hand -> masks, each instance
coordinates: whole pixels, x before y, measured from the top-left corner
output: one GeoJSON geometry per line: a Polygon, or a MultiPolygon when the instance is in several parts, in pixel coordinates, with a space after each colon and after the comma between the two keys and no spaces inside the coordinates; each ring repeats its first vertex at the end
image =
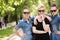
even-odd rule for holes
{"type": "Polygon", "coordinates": [[[49,25],[44,22],[46,21],[43,21],[43,27],[46,32],[49,32],[50,30],[49,25]]]}
{"type": "Polygon", "coordinates": [[[45,16],[41,15],[41,20],[44,21],[44,17],[45,16]]]}
{"type": "Polygon", "coordinates": [[[46,31],[44,32],[49,32],[49,25],[45,25],[44,30],[46,31]]]}
{"type": "Polygon", "coordinates": [[[27,35],[25,34],[21,34],[21,36],[19,37],[23,38],[27,35]]]}
{"type": "Polygon", "coordinates": [[[55,31],[56,34],[60,34],[60,31],[55,31]]]}

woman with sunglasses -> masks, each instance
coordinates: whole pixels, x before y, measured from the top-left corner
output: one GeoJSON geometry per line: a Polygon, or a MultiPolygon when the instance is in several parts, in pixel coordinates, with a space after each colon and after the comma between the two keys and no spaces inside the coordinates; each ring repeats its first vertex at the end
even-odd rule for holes
{"type": "Polygon", "coordinates": [[[35,17],[34,22],[32,25],[33,25],[33,30],[32,28],[33,32],[34,34],[35,32],[36,36],[35,40],[50,40],[49,35],[50,28],[49,30],[50,23],[48,18],[50,17],[46,16],[45,15],[45,8],[43,4],[41,4],[38,9],[38,13],[39,15],[35,17]]]}
{"type": "Polygon", "coordinates": [[[50,9],[51,14],[50,17],[52,18],[51,25],[51,37],[50,35],[51,39],[52,40],[60,40],[60,16],[58,14],[58,7],[57,9],[56,4],[53,4],[50,9]]]}
{"type": "Polygon", "coordinates": [[[30,17],[30,13],[28,9],[29,8],[24,8],[23,13],[23,19],[20,21],[19,21],[14,30],[14,33],[21,38],[23,39],[21,40],[32,40],[32,31],[31,33],[32,25],[32,19],[34,19],[30,17]],[[23,32],[23,34],[19,32],[18,31],[19,28],[22,28],[23,32]]]}

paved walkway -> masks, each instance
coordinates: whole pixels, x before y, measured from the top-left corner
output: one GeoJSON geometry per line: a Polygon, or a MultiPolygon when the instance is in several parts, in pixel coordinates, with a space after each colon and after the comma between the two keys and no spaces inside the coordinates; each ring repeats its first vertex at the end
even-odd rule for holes
{"type": "Polygon", "coordinates": [[[6,27],[4,26],[6,25],[2,25],[2,30],[12,26],[16,25],[16,24],[15,20],[14,22],[8,23],[6,27]]]}
{"type": "MultiPolygon", "coordinates": [[[[2,38],[0,38],[0,40],[9,40],[7,39],[12,40],[21,40],[21,38],[20,38],[13,33],[13,34],[10,35],[10,36],[2,38]]],[[[8,23],[6,28],[3,24],[2,29],[5,29],[12,26],[16,25],[16,23],[14,22],[10,23],[8,23]]],[[[18,30],[22,32],[21,33],[23,32],[20,30],[18,30]]]]}
{"type": "Polygon", "coordinates": [[[1,40],[20,40],[22,39],[17,36],[13,34],[12,36],[7,37],[0,39],[1,40]]]}

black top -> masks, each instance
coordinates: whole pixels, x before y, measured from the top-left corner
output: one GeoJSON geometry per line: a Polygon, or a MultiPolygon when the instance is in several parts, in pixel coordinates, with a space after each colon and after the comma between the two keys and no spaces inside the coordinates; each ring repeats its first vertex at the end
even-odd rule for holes
{"type": "MultiPolygon", "coordinates": [[[[43,33],[41,34],[36,34],[36,39],[34,40],[50,40],[49,37],[49,33],[43,33]]],[[[44,31],[42,22],[39,22],[38,19],[36,19],[37,23],[37,25],[34,25],[34,23],[32,24],[35,28],[36,27],[37,30],[41,30],[44,31]]],[[[50,25],[50,23],[48,19],[46,18],[44,19],[45,23],[50,25]]]]}

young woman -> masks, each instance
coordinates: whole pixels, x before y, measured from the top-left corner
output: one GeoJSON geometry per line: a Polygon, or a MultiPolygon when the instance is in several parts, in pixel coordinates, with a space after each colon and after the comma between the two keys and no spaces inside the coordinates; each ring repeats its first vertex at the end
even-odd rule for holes
{"type": "Polygon", "coordinates": [[[53,4],[50,9],[51,14],[50,17],[52,18],[51,25],[51,37],[50,35],[51,39],[52,40],[60,40],[60,16],[58,14],[58,7],[57,9],[56,4],[53,4]]]}
{"type": "Polygon", "coordinates": [[[34,34],[35,32],[36,36],[35,40],[50,40],[49,35],[50,28],[49,30],[50,23],[49,21],[50,21],[48,16],[45,16],[45,8],[43,4],[41,5],[40,5],[38,9],[38,13],[39,15],[35,17],[33,25],[33,30],[32,28],[33,32],[34,34]]]}
{"type": "Polygon", "coordinates": [[[19,21],[14,30],[14,33],[21,38],[23,39],[21,40],[32,40],[32,29],[31,31],[32,27],[32,19],[34,19],[30,17],[30,10],[29,12],[28,8],[24,8],[23,13],[23,19],[20,21],[19,21]],[[22,28],[23,32],[23,34],[19,32],[18,31],[19,28],[22,28]]]}

